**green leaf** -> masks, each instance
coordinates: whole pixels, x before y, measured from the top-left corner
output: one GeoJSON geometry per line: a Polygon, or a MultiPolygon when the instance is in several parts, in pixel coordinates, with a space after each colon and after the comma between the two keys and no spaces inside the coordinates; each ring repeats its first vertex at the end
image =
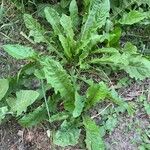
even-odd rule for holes
{"type": "Polygon", "coordinates": [[[89,36],[94,32],[98,29],[96,28],[100,28],[105,24],[106,20],[106,19],[109,15],[110,8],[110,4],[109,0],[93,0],[92,2],[91,0],[91,5],[89,10],[89,14],[86,22],[84,26],[83,25],[82,34],[82,39],[86,39],[89,36]]]}
{"type": "Polygon", "coordinates": [[[78,30],[77,29],[77,27],[79,23],[78,9],[78,8],[76,0],[72,0],[70,4],[69,10],[71,19],[72,20],[73,28],[74,29],[78,30]]]}
{"type": "Polygon", "coordinates": [[[69,42],[67,39],[67,37],[66,39],[63,35],[59,35],[59,39],[64,50],[65,55],[69,58],[73,57],[72,56],[69,42]]]}
{"type": "Polygon", "coordinates": [[[43,70],[45,74],[45,79],[46,77],[48,84],[49,82],[54,89],[56,94],[58,92],[59,92],[61,96],[64,100],[65,108],[70,111],[72,112],[74,108],[74,101],[75,97],[74,88],[71,82],[70,77],[67,73],[63,68],[60,63],[54,60],[49,57],[40,62],[43,66],[43,70]]]}
{"type": "Polygon", "coordinates": [[[0,79],[0,102],[5,95],[9,88],[9,81],[6,79],[0,79]]]}
{"type": "Polygon", "coordinates": [[[54,115],[51,116],[49,122],[50,120],[50,123],[57,121],[59,121],[66,120],[69,116],[68,112],[62,112],[58,113],[54,115]]]}
{"type": "Polygon", "coordinates": [[[111,101],[116,104],[126,109],[127,110],[129,115],[133,115],[134,111],[132,107],[126,102],[124,101],[126,100],[122,99],[114,89],[111,89],[110,94],[109,92],[109,97],[108,97],[110,101],[111,101]]]}
{"type": "Polygon", "coordinates": [[[131,54],[138,54],[137,51],[138,51],[136,46],[129,42],[127,42],[124,47],[123,52],[125,52],[131,54]]]}
{"type": "Polygon", "coordinates": [[[46,38],[44,36],[46,32],[44,28],[38,23],[36,19],[34,19],[31,15],[27,14],[24,14],[24,20],[26,27],[30,30],[29,37],[33,37],[34,38],[34,42],[38,43],[43,42],[47,42],[46,38]]]}
{"type": "Polygon", "coordinates": [[[71,19],[70,17],[64,14],[63,14],[60,20],[60,22],[65,32],[65,34],[69,40],[71,42],[69,43],[73,45],[74,43],[74,38],[73,40],[74,36],[74,33],[71,19]]]}
{"type": "Polygon", "coordinates": [[[135,11],[137,10],[133,10],[128,13],[124,13],[123,17],[119,20],[119,23],[123,24],[124,26],[124,24],[127,25],[131,25],[139,22],[146,18],[147,18],[147,13],[143,12],[135,11]]]}
{"type": "Polygon", "coordinates": [[[60,4],[60,3],[51,4],[49,3],[37,3],[36,6],[37,11],[36,14],[38,14],[38,17],[45,18],[45,15],[44,10],[46,7],[50,7],[56,10],[59,14],[66,13],[67,11],[67,10],[62,8],[60,4]]]}
{"type": "Polygon", "coordinates": [[[129,74],[131,78],[135,78],[136,80],[140,79],[138,80],[144,80],[142,79],[149,78],[150,76],[150,61],[147,59],[143,57],[139,56],[131,56],[133,57],[129,57],[128,59],[130,62],[129,61],[129,65],[125,66],[122,66],[121,69],[125,70],[128,74],[129,72],[129,74]]]}
{"type": "Polygon", "coordinates": [[[84,96],[80,96],[76,91],[75,97],[75,101],[74,106],[75,104],[75,108],[73,112],[73,117],[75,118],[80,116],[83,110],[85,101],[86,100],[84,96]]]}
{"type": "Polygon", "coordinates": [[[115,27],[111,33],[109,34],[112,35],[110,34],[114,35],[112,37],[110,35],[109,45],[111,48],[111,46],[114,47],[112,46],[116,47],[116,44],[118,47],[120,40],[120,39],[122,35],[122,31],[120,27],[115,27]]]}
{"type": "Polygon", "coordinates": [[[0,125],[2,121],[4,119],[6,114],[7,114],[8,110],[7,106],[3,106],[5,107],[1,107],[0,110],[0,125]]]}
{"type": "Polygon", "coordinates": [[[45,79],[45,75],[43,71],[44,70],[38,69],[37,68],[34,72],[34,74],[37,78],[41,80],[45,79]]]}
{"type": "Polygon", "coordinates": [[[62,8],[66,8],[69,4],[71,0],[61,0],[60,3],[60,4],[62,8]]]}
{"type": "Polygon", "coordinates": [[[91,85],[87,91],[87,92],[86,96],[87,94],[86,107],[85,105],[86,110],[93,106],[94,105],[101,101],[103,101],[107,98],[108,100],[113,102],[118,105],[119,105],[127,110],[130,115],[134,114],[133,113],[133,110],[131,106],[122,99],[114,89],[110,89],[102,82],[98,83],[100,84],[95,84],[91,85]]]}
{"type": "Polygon", "coordinates": [[[45,105],[42,105],[40,106],[34,110],[35,111],[29,113],[29,114],[24,115],[19,121],[19,125],[20,124],[24,127],[30,127],[35,126],[45,120],[48,119],[47,114],[46,108],[45,105]]]}
{"type": "Polygon", "coordinates": [[[76,52],[76,56],[77,54],[82,52],[81,56],[80,55],[80,60],[85,59],[87,57],[89,53],[89,52],[93,47],[94,46],[98,43],[102,43],[103,42],[107,39],[108,39],[108,34],[98,35],[99,34],[94,34],[92,35],[86,39],[82,40],[84,41],[79,42],[78,46],[79,45],[77,48],[76,52]],[[82,55],[87,56],[85,57],[82,56],[82,55]]]}
{"type": "Polygon", "coordinates": [[[88,109],[97,103],[104,100],[108,95],[109,91],[108,86],[107,88],[106,84],[103,83],[105,82],[101,82],[98,84],[94,84],[89,87],[87,91],[87,92],[86,96],[87,94],[86,107],[85,105],[86,109],[88,109]]]}
{"type": "Polygon", "coordinates": [[[7,45],[3,45],[4,50],[10,55],[15,58],[18,59],[24,59],[35,58],[36,57],[36,53],[35,52],[32,48],[20,45],[16,44],[18,45],[14,45],[8,44],[7,45]]]}
{"type": "Polygon", "coordinates": [[[129,64],[128,60],[125,59],[126,57],[125,58],[121,57],[121,54],[117,52],[113,51],[110,51],[113,49],[107,49],[103,48],[105,49],[100,49],[100,53],[102,51],[108,50],[108,51],[104,53],[108,54],[106,53],[111,54],[112,52],[112,55],[103,55],[103,57],[101,58],[95,58],[89,61],[89,63],[94,64],[98,64],[103,65],[101,64],[105,65],[104,64],[106,65],[107,64],[111,66],[115,65],[114,66],[116,67],[120,65],[121,63],[125,63],[127,66],[129,64]]]}
{"type": "Polygon", "coordinates": [[[112,132],[115,128],[118,122],[117,117],[109,116],[108,116],[108,120],[106,122],[105,126],[106,130],[109,130],[107,131],[112,132]]]}
{"type": "Polygon", "coordinates": [[[131,78],[135,78],[137,80],[142,80],[148,77],[150,77],[150,61],[147,59],[138,54],[137,51],[138,51],[136,45],[135,47],[132,43],[128,42],[127,42],[124,47],[123,50],[124,53],[120,56],[120,58],[122,61],[122,65],[118,65],[120,66],[120,69],[124,70],[129,74],[131,78]],[[124,62],[129,61],[126,63],[124,62]]]}
{"type": "Polygon", "coordinates": [[[113,54],[118,53],[118,50],[114,48],[108,47],[110,48],[102,48],[94,50],[92,53],[96,54],[100,53],[98,54],[104,54],[102,53],[109,54],[113,54]]]}
{"type": "Polygon", "coordinates": [[[94,64],[98,64],[102,65],[103,64],[113,66],[120,69],[121,70],[123,70],[127,72],[131,78],[135,78],[137,80],[142,80],[146,78],[150,77],[150,61],[147,59],[141,56],[137,53],[137,47],[132,44],[128,42],[122,50],[123,51],[122,55],[118,50],[116,50],[113,48],[106,48],[98,49],[92,52],[95,53],[104,53],[106,54],[102,56],[104,57],[98,58],[94,58],[87,63],[94,64]]]}
{"type": "Polygon", "coordinates": [[[8,105],[11,107],[11,111],[13,112],[17,112],[17,116],[21,115],[23,113],[21,112],[26,112],[28,106],[29,106],[33,103],[34,103],[37,98],[38,98],[39,94],[38,92],[31,90],[23,90],[16,92],[16,98],[8,98],[7,101],[8,105]]]}
{"type": "Polygon", "coordinates": [[[150,1],[148,0],[135,0],[135,1],[139,6],[143,4],[147,4],[150,8],[150,1]]]}
{"type": "Polygon", "coordinates": [[[123,70],[127,72],[131,78],[135,78],[137,80],[142,80],[146,78],[150,77],[150,61],[147,59],[138,55],[132,55],[128,53],[123,53],[122,55],[119,53],[114,53],[113,55],[109,56],[105,55],[104,57],[100,58],[95,58],[89,61],[89,63],[94,64],[107,64],[111,66],[118,67],[121,69],[119,70],[123,70]]]}
{"type": "Polygon", "coordinates": [[[56,12],[56,10],[50,7],[46,7],[45,10],[44,10],[47,21],[50,23],[53,29],[55,34],[57,35],[61,34],[60,18],[59,14],[56,12]]]}
{"type": "Polygon", "coordinates": [[[78,142],[78,141],[80,134],[80,129],[77,128],[70,124],[69,122],[65,121],[64,121],[61,126],[61,129],[56,132],[53,138],[54,144],[55,144],[62,147],[71,146],[73,146],[77,144],[78,142]]]}
{"type": "Polygon", "coordinates": [[[100,129],[91,118],[87,117],[84,117],[83,119],[83,123],[85,127],[86,133],[86,141],[85,139],[87,149],[90,150],[103,150],[105,149],[103,140],[102,139],[101,132],[100,134],[100,129]]]}
{"type": "Polygon", "coordinates": [[[71,19],[70,17],[64,14],[63,14],[60,20],[60,22],[64,30],[64,32],[66,36],[65,38],[64,36],[60,34],[59,36],[59,40],[60,40],[66,55],[67,55],[67,57],[71,58],[72,56],[71,48],[72,50],[75,44],[74,37],[74,33],[71,19]]]}
{"type": "Polygon", "coordinates": [[[147,114],[150,115],[150,103],[149,103],[146,101],[144,101],[144,107],[146,111],[147,114]]]}

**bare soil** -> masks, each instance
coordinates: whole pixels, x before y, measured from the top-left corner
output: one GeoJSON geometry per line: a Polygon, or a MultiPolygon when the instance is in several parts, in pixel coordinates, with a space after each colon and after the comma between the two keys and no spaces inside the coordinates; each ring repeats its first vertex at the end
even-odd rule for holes
{"type": "Polygon", "coordinates": [[[47,133],[43,130],[45,129],[41,127],[29,129],[25,129],[21,127],[17,124],[15,120],[11,120],[13,121],[9,121],[4,124],[0,126],[0,150],[49,150],[50,148],[50,141],[46,134],[47,133]]]}

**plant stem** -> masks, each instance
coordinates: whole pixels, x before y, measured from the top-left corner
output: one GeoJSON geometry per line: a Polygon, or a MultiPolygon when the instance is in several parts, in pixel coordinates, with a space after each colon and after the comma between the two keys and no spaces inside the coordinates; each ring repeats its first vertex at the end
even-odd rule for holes
{"type": "Polygon", "coordinates": [[[50,113],[47,101],[45,93],[44,85],[43,84],[43,80],[41,80],[42,90],[43,94],[46,107],[46,108],[48,115],[49,121],[50,119],[50,113]]]}

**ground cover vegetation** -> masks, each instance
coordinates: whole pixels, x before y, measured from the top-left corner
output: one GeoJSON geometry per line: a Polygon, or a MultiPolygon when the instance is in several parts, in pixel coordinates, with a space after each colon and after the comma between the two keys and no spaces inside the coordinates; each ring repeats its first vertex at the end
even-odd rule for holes
{"type": "MultiPolygon", "coordinates": [[[[109,115],[107,121],[103,123],[103,111],[95,116],[90,115],[91,109],[94,109],[97,105],[111,103],[107,106],[117,105],[117,113],[127,113],[133,117],[135,109],[133,105],[125,101],[118,93],[116,88],[111,82],[110,78],[116,74],[124,73],[128,81],[130,79],[139,81],[150,77],[150,58],[148,53],[142,53],[131,41],[123,42],[121,40],[125,28],[131,28],[135,25],[147,26],[149,23],[150,10],[149,12],[150,2],[147,0],[116,0],[112,1],[108,0],[82,0],[84,1],[69,0],[53,1],[50,3],[42,1],[18,1],[12,0],[18,10],[21,10],[25,26],[27,30],[22,33],[31,46],[16,44],[8,44],[2,45],[3,50],[16,59],[21,61],[25,59],[25,64],[14,77],[0,79],[0,122],[11,119],[11,116],[15,117],[20,125],[28,128],[36,126],[40,123],[46,122],[49,126],[48,135],[52,140],[54,144],[63,147],[79,145],[84,149],[93,150],[101,150],[105,149],[105,145],[103,138],[106,131],[111,131],[116,124],[115,116],[109,115]],[[27,8],[36,8],[36,15],[28,13],[27,8]],[[43,51],[36,50],[36,45],[43,45],[43,51]],[[95,118],[98,116],[102,116],[98,124],[95,118]],[[91,76],[96,74],[96,77],[91,76]]],[[[150,104],[145,100],[142,101],[148,115],[150,113],[150,104]]],[[[1,14],[3,14],[3,2],[1,5],[1,14]]],[[[145,144],[146,148],[150,146],[145,144]]],[[[121,80],[120,83],[125,82],[121,80]]]]}

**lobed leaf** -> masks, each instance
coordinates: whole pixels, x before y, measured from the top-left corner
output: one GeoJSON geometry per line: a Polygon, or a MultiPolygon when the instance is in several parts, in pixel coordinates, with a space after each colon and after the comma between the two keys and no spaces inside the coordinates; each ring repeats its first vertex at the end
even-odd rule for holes
{"type": "Polygon", "coordinates": [[[61,126],[61,129],[57,131],[54,135],[53,139],[54,143],[55,144],[62,147],[71,146],[73,146],[77,144],[78,142],[78,141],[80,134],[80,129],[77,128],[72,125],[70,125],[72,124],[66,121],[64,121],[61,126]]]}
{"type": "Polygon", "coordinates": [[[108,40],[108,34],[98,35],[99,34],[94,34],[92,35],[88,38],[84,40],[79,42],[78,45],[79,45],[76,50],[76,56],[77,54],[82,52],[82,53],[79,58],[79,61],[83,61],[90,53],[92,53],[91,49],[99,43],[101,43],[105,41],[107,38],[108,40]]]}
{"type": "Polygon", "coordinates": [[[128,13],[124,13],[123,17],[119,20],[119,24],[120,23],[124,25],[131,25],[139,22],[146,18],[147,18],[147,13],[134,10],[133,10],[128,13]]]}
{"type": "Polygon", "coordinates": [[[126,102],[124,101],[126,100],[122,99],[114,89],[111,89],[110,94],[109,92],[109,97],[107,98],[111,99],[109,100],[120,106],[126,109],[127,110],[129,115],[133,115],[134,111],[132,107],[126,102]]]}
{"type": "Polygon", "coordinates": [[[48,58],[44,59],[46,60],[41,61],[41,63],[43,66],[43,70],[45,74],[45,78],[46,78],[48,83],[54,88],[55,92],[55,93],[59,92],[61,96],[64,100],[64,102],[66,109],[72,112],[74,107],[74,88],[71,82],[70,77],[67,73],[63,68],[60,63],[48,57],[48,58]]]}
{"type": "Polygon", "coordinates": [[[46,7],[45,10],[44,10],[47,21],[50,23],[53,29],[55,34],[57,35],[61,34],[60,18],[60,17],[56,10],[50,7],[46,7]]]}
{"type": "Polygon", "coordinates": [[[101,132],[100,134],[100,129],[91,118],[87,117],[83,117],[83,122],[86,132],[86,141],[85,139],[87,149],[90,150],[104,150],[105,148],[104,143],[102,139],[101,132]]]}
{"type": "Polygon", "coordinates": [[[35,58],[37,55],[33,49],[29,47],[24,46],[16,44],[17,45],[6,44],[8,45],[3,45],[4,50],[10,55],[15,58],[18,59],[24,59],[35,58]]]}
{"type": "Polygon", "coordinates": [[[75,118],[80,116],[82,112],[84,107],[85,101],[86,100],[84,96],[80,96],[76,91],[75,96],[75,102],[74,103],[75,107],[73,111],[73,117],[75,118]]]}
{"type": "Polygon", "coordinates": [[[121,69],[125,70],[130,76],[131,78],[135,78],[136,80],[140,79],[138,80],[144,80],[142,79],[149,78],[150,76],[150,61],[147,59],[143,57],[139,56],[135,57],[130,57],[128,58],[130,62],[129,65],[121,67],[121,69]]]}
{"type": "Polygon", "coordinates": [[[51,116],[49,122],[52,123],[52,122],[59,121],[66,120],[69,116],[68,112],[61,112],[59,113],[58,113],[54,115],[51,116]]]}
{"type": "Polygon", "coordinates": [[[44,28],[38,23],[36,19],[34,19],[31,15],[27,14],[24,14],[23,18],[24,16],[24,21],[26,26],[30,31],[29,36],[34,38],[34,42],[38,43],[43,42],[47,42],[46,37],[45,39],[45,34],[46,32],[44,28]]]}
{"type": "Polygon", "coordinates": [[[59,35],[59,39],[64,50],[64,54],[69,58],[73,57],[72,56],[72,55],[69,42],[67,38],[66,39],[63,35],[59,35]]]}
{"type": "Polygon", "coordinates": [[[110,132],[114,132],[113,131],[116,127],[118,122],[117,117],[116,117],[109,115],[105,124],[106,125],[104,125],[106,130],[110,132]]]}
{"type": "Polygon", "coordinates": [[[64,30],[65,34],[69,40],[70,44],[71,47],[71,43],[73,46],[74,41],[73,37],[74,39],[74,33],[71,19],[70,17],[64,14],[63,14],[61,18],[60,17],[60,22],[64,30]]]}
{"type": "Polygon", "coordinates": [[[101,101],[102,101],[108,96],[109,90],[105,83],[103,82],[98,83],[100,84],[94,84],[89,87],[86,94],[87,98],[86,103],[86,109],[88,109],[92,106],[96,104],[101,101]]]}
{"type": "Polygon", "coordinates": [[[72,0],[70,4],[69,10],[71,19],[73,25],[73,29],[76,29],[76,31],[79,23],[78,9],[77,3],[76,0],[72,0]]]}
{"type": "Polygon", "coordinates": [[[140,56],[137,52],[137,50],[136,46],[135,46],[128,42],[129,43],[126,43],[124,48],[122,49],[123,53],[121,54],[116,48],[116,50],[113,48],[106,48],[98,49],[92,52],[95,53],[104,53],[103,57],[99,58],[94,58],[89,61],[90,64],[101,64],[99,65],[105,64],[116,67],[127,72],[131,78],[135,78],[137,80],[142,80],[146,78],[150,77],[150,61],[144,57],[140,56]]]}
{"type": "Polygon", "coordinates": [[[96,31],[98,27],[99,28],[100,28],[105,24],[106,20],[106,19],[109,15],[110,8],[110,4],[109,0],[93,0],[90,5],[89,14],[86,22],[85,23],[85,24],[82,29],[82,40],[87,38],[92,33],[96,31]]]}
{"type": "Polygon", "coordinates": [[[45,105],[42,105],[40,106],[34,110],[35,111],[29,113],[29,114],[24,115],[20,120],[19,118],[19,124],[20,124],[24,127],[30,127],[38,125],[40,123],[48,118],[47,115],[47,113],[45,105]]]}
{"type": "Polygon", "coordinates": [[[21,112],[26,112],[28,106],[29,106],[34,103],[39,96],[39,93],[35,91],[31,90],[21,90],[17,92],[16,93],[16,98],[8,98],[7,101],[8,105],[11,107],[11,111],[13,112],[17,112],[17,116],[21,115],[23,113],[21,112]]]}
{"type": "Polygon", "coordinates": [[[91,107],[96,105],[97,103],[105,100],[106,99],[126,109],[131,116],[133,113],[132,107],[122,99],[114,89],[111,89],[106,86],[107,85],[102,82],[98,83],[100,84],[94,84],[89,87],[86,93],[87,99],[86,98],[85,109],[87,110],[91,107]]]}

